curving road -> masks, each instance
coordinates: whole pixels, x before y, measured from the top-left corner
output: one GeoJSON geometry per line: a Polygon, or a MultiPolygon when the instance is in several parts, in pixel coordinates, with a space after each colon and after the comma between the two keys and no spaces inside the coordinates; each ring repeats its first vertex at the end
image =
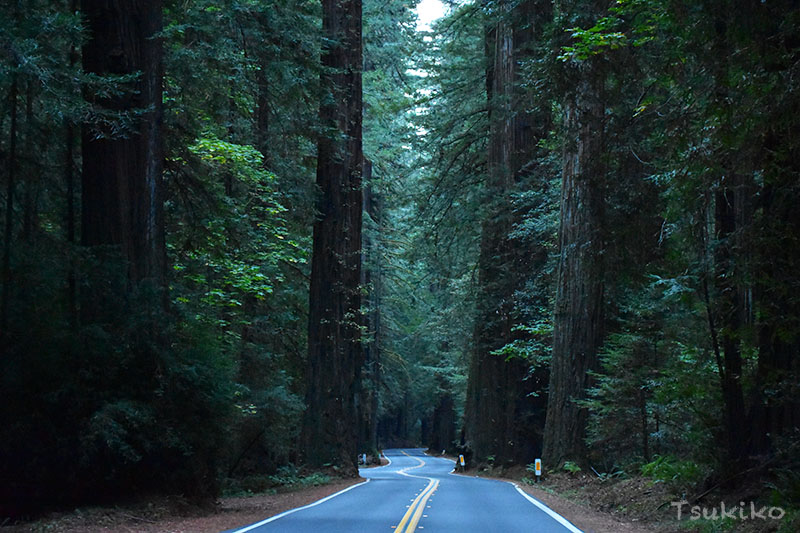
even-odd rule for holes
{"type": "Polygon", "coordinates": [[[426,456],[421,449],[406,449],[385,451],[390,464],[379,468],[363,469],[359,472],[367,481],[306,506],[288,511],[258,523],[238,529],[233,532],[330,533],[371,532],[380,533],[409,533],[419,530],[419,533],[490,533],[528,532],[533,533],[582,533],[575,526],[520,490],[510,483],[452,474],[454,464],[451,460],[426,456]]]}

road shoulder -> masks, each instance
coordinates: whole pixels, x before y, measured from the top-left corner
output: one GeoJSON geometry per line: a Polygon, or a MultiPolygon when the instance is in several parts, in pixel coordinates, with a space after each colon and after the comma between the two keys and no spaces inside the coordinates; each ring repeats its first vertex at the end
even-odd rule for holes
{"type": "Polygon", "coordinates": [[[644,533],[657,532],[658,530],[636,521],[624,521],[610,514],[595,510],[584,504],[573,501],[553,493],[531,486],[517,483],[521,490],[538,500],[554,511],[568,520],[585,533],[644,533]]]}
{"type": "MultiPolygon", "coordinates": [[[[540,486],[532,485],[520,482],[518,478],[504,477],[488,474],[484,472],[476,477],[498,480],[514,484],[527,494],[536,499],[580,529],[583,533],[662,533],[673,530],[664,529],[663,524],[642,522],[635,517],[622,516],[593,508],[590,502],[579,501],[578,491],[567,491],[563,495],[544,484],[540,486]]],[[[475,476],[475,471],[463,474],[454,472],[455,475],[475,476]]]]}

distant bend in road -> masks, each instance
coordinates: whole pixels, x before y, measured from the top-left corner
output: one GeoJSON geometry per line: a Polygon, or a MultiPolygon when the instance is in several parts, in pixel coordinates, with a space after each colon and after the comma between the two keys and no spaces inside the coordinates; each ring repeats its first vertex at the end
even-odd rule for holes
{"type": "Polygon", "coordinates": [[[582,533],[574,525],[509,482],[457,475],[452,472],[455,464],[451,460],[426,456],[421,449],[397,449],[385,451],[390,465],[359,471],[366,481],[306,506],[288,511],[254,524],[237,529],[230,533],[267,532],[296,533],[409,533],[417,531],[421,533],[515,533],[582,533]]]}

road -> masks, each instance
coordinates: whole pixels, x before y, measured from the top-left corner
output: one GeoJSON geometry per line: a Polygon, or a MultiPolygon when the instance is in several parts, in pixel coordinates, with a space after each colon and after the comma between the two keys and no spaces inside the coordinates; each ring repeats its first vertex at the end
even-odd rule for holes
{"type": "Polygon", "coordinates": [[[234,533],[263,533],[270,532],[293,533],[349,533],[353,532],[398,533],[410,533],[419,530],[419,533],[491,533],[529,532],[534,533],[582,533],[577,528],[539,502],[528,496],[510,483],[453,474],[454,464],[452,460],[427,456],[419,449],[397,449],[384,452],[391,464],[379,468],[363,469],[359,473],[368,480],[307,506],[286,512],[258,523],[235,530],[234,533]]]}

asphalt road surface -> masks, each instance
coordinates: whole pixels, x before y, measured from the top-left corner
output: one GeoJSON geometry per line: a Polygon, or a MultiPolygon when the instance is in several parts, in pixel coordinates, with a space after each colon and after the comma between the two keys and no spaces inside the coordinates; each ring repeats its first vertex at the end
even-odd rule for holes
{"type": "Polygon", "coordinates": [[[291,510],[260,522],[233,531],[237,533],[253,532],[310,533],[373,533],[410,533],[416,531],[420,533],[510,533],[514,532],[547,533],[582,533],[577,528],[536,500],[527,495],[510,483],[452,474],[454,464],[451,460],[426,456],[420,449],[397,449],[384,452],[391,464],[382,467],[360,470],[361,474],[367,481],[306,506],[291,510]]]}

